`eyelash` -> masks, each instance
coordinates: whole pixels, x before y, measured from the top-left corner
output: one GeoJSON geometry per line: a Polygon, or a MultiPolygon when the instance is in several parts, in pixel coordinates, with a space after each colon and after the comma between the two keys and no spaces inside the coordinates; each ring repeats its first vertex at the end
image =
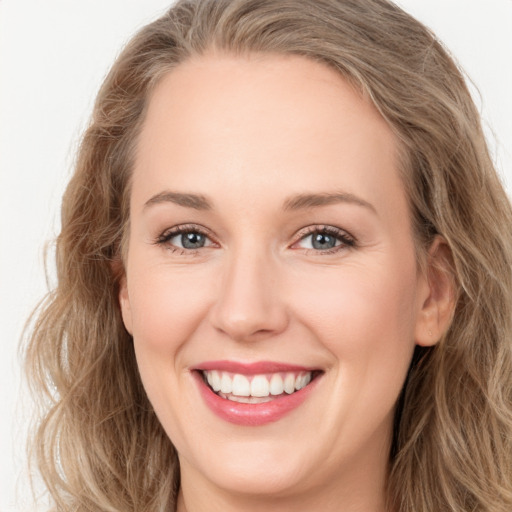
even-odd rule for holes
{"type": "Polygon", "coordinates": [[[199,249],[189,249],[175,246],[169,243],[171,239],[177,236],[191,233],[195,233],[203,236],[207,239],[211,241],[212,237],[209,231],[195,224],[191,224],[189,225],[182,225],[167,230],[160,234],[155,241],[156,245],[164,246],[172,252],[178,252],[181,254],[196,254],[199,249]]]}
{"type": "Polygon", "coordinates": [[[295,246],[309,237],[316,234],[332,236],[341,243],[329,249],[319,250],[321,249],[305,249],[308,254],[314,253],[318,255],[334,254],[347,249],[355,248],[357,244],[355,238],[346,231],[336,227],[328,225],[314,225],[303,229],[297,234],[298,240],[294,243],[292,247],[295,246]]]}
{"type": "MultiPolygon", "coordinates": [[[[304,249],[308,254],[312,252],[318,255],[333,254],[343,250],[351,249],[357,246],[357,242],[355,238],[347,232],[337,227],[326,225],[314,225],[303,229],[298,232],[296,236],[297,240],[292,244],[292,248],[309,237],[317,234],[331,236],[342,243],[331,248],[322,250],[318,249],[304,249]]],[[[169,243],[176,236],[192,233],[201,235],[215,244],[209,231],[200,226],[191,224],[178,226],[167,230],[160,234],[155,241],[155,245],[166,246],[166,248],[172,252],[178,252],[181,254],[195,254],[204,247],[197,249],[189,249],[175,246],[169,243]]]]}

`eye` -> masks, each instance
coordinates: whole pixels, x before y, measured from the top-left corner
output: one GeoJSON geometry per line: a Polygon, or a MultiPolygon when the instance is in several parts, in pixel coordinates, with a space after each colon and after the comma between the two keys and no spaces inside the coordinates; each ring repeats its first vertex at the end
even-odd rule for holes
{"type": "Polygon", "coordinates": [[[176,246],[181,247],[187,249],[197,249],[205,246],[207,239],[207,237],[201,233],[195,232],[187,232],[172,237],[169,242],[176,246]]]}
{"type": "Polygon", "coordinates": [[[207,234],[196,226],[179,226],[170,229],[161,234],[155,242],[159,245],[165,245],[172,249],[187,251],[192,251],[211,246],[214,244],[207,234]]]}
{"type": "Polygon", "coordinates": [[[314,226],[305,229],[299,233],[300,239],[294,246],[295,247],[315,251],[321,253],[331,253],[351,247],[355,246],[355,239],[346,232],[338,228],[331,226],[314,226]]]}

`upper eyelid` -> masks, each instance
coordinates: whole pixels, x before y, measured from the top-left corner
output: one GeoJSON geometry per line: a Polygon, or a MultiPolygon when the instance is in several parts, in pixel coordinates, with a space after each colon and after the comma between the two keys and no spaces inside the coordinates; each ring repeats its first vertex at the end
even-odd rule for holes
{"type": "Polygon", "coordinates": [[[203,226],[196,224],[190,224],[182,224],[168,228],[167,228],[157,235],[155,239],[155,244],[166,243],[174,237],[187,232],[195,232],[199,233],[203,235],[209,239],[214,243],[218,243],[215,237],[209,229],[203,226]]]}
{"type": "Polygon", "coordinates": [[[209,236],[213,236],[211,230],[201,225],[195,224],[179,224],[181,225],[174,226],[166,229],[162,231],[160,236],[165,236],[169,234],[179,234],[183,232],[197,232],[209,236]]]}
{"type": "Polygon", "coordinates": [[[358,240],[350,232],[344,229],[332,225],[326,224],[320,225],[316,224],[318,225],[313,225],[302,228],[296,233],[295,237],[297,241],[301,239],[306,236],[319,232],[326,232],[330,234],[336,235],[337,234],[341,236],[345,235],[355,241],[358,240]]]}
{"type": "Polygon", "coordinates": [[[312,254],[320,255],[346,253],[345,251],[358,248],[359,244],[358,240],[349,232],[341,228],[331,225],[317,225],[315,226],[309,226],[300,230],[295,237],[289,248],[293,250],[302,250],[312,254]],[[337,239],[340,243],[333,247],[324,249],[306,248],[300,247],[299,244],[315,233],[322,233],[322,232],[337,239]]]}
{"type": "MultiPolygon", "coordinates": [[[[330,224],[315,224],[301,228],[294,233],[293,238],[292,246],[304,238],[315,233],[322,232],[326,232],[335,236],[338,235],[340,238],[344,236],[351,239],[356,243],[357,241],[356,237],[346,230],[330,224]]],[[[171,238],[185,232],[193,232],[195,231],[207,237],[213,242],[219,244],[217,238],[211,230],[199,224],[191,223],[187,223],[167,228],[158,235],[156,239],[156,242],[171,238]]]]}

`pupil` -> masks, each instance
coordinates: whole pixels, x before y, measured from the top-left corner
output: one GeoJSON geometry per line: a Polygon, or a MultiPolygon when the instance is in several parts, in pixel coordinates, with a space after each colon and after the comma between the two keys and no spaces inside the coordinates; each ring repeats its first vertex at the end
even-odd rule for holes
{"type": "Polygon", "coordinates": [[[322,250],[329,249],[335,247],[336,241],[335,237],[329,235],[324,233],[318,233],[315,235],[313,235],[312,245],[314,249],[322,250]]]}
{"type": "Polygon", "coordinates": [[[192,232],[190,233],[182,234],[181,242],[183,247],[189,249],[194,249],[198,248],[203,247],[205,243],[205,238],[203,234],[197,233],[192,232]]]}

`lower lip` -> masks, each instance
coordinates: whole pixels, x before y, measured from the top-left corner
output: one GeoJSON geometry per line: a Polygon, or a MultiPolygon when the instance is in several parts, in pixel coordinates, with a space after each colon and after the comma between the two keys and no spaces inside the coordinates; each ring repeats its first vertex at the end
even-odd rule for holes
{"type": "Polygon", "coordinates": [[[246,426],[258,426],[277,421],[298,407],[304,402],[316,385],[319,377],[310,382],[306,387],[289,395],[280,396],[271,401],[262,403],[252,404],[242,403],[222,398],[212,391],[210,387],[205,383],[200,372],[194,370],[193,375],[199,387],[200,392],[207,406],[219,417],[224,420],[234,424],[246,426]]]}

